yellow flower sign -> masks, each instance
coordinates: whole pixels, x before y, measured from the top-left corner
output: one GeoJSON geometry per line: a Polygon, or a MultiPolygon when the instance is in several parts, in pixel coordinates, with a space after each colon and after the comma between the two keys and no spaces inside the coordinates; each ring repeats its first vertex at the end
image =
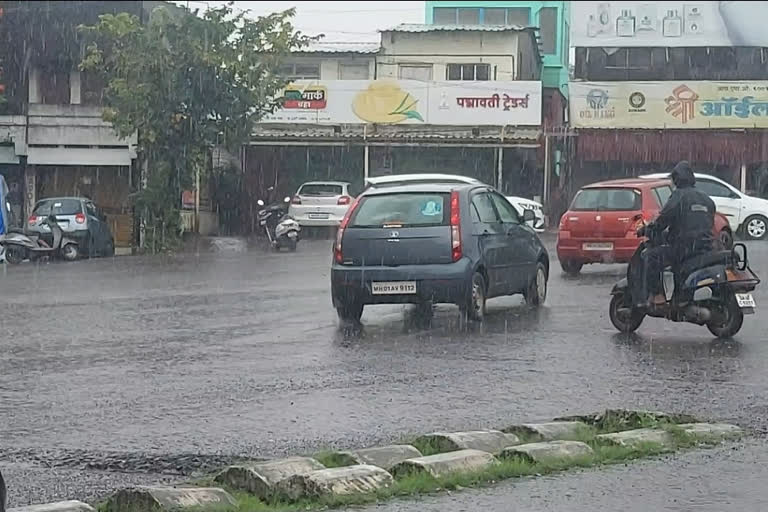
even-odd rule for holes
{"type": "Polygon", "coordinates": [[[418,100],[409,93],[400,88],[397,82],[391,81],[374,81],[368,87],[357,94],[353,101],[352,108],[356,116],[366,122],[388,124],[397,124],[409,119],[424,121],[423,117],[418,111],[418,100]]]}

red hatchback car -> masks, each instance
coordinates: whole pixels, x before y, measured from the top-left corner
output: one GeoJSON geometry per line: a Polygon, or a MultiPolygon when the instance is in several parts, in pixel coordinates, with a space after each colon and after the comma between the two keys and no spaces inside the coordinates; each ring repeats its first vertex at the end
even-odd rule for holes
{"type": "MultiPolygon", "coordinates": [[[[632,178],[595,183],[584,187],[576,194],[568,210],[560,220],[557,243],[557,254],[563,271],[570,274],[577,274],[585,263],[628,263],[641,241],[635,233],[640,226],[653,220],[660,212],[673,190],[671,180],[663,179],[632,178]]],[[[715,215],[714,236],[726,249],[733,245],[733,236],[727,220],[721,213],[715,215]]]]}

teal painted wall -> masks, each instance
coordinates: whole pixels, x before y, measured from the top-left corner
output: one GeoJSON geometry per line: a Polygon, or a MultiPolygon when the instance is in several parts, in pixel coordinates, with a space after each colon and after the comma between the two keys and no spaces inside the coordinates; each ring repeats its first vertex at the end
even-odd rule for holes
{"type": "Polygon", "coordinates": [[[426,1],[426,24],[432,24],[434,19],[434,8],[438,7],[453,8],[480,8],[480,22],[483,23],[484,8],[519,7],[530,7],[531,18],[528,22],[530,26],[539,26],[539,14],[541,9],[547,7],[553,7],[557,9],[557,25],[558,29],[555,44],[555,53],[543,55],[543,64],[542,81],[544,87],[559,88],[567,98],[569,44],[570,2],[566,1],[426,1]]]}

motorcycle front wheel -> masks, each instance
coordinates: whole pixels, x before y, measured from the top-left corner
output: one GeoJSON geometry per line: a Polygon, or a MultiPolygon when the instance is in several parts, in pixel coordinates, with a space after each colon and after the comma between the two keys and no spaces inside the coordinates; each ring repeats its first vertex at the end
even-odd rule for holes
{"type": "Polygon", "coordinates": [[[6,262],[10,264],[19,264],[23,262],[26,257],[26,250],[21,247],[10,245],[6,246],[5,257],[6,262]]]}
{"type": "Polygon", "coordinates": [[[712,321],[707,324],[707,327],[711,333],[719,338],[729,338],[737,334],[740,330],[743,324],[743,312],[739,306],[734,293],[729,290],[723,304],[721,304],[719,309],[720,317],[716,321],[712,321]]]}
{"type": "Polygon", "coordinates": [[[609,316],[612,323],[617,330],[623,333],[630,333],[636,331],[642,323],[645,317],[645,313],[639,311],[633,308],[628,308],[625,304],[626,299],[624,293],[613,295],[609,307],[609,316]]]}

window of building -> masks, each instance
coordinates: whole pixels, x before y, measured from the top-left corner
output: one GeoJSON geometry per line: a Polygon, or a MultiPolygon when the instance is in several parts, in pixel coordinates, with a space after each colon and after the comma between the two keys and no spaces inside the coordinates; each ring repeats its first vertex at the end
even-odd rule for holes
{"type": "Polygon", "coordinates": [[[556,54],[557,32],[557,9],[553,7],[545,7],[539,10],[539,23],[542,51],[545,54],[556,54]]]}
{"type": "Polygon", "coordinates": [[[477,63],[479,64],[447,64],[446,71],[446,80],[485,81],[490,80],[490,64],[477,63]]]}
{"type": "Polygon", "coordinates": [[[458,8],[458,14],[457,19],[459,24],[470,25],[476,25],[480,23],[480,8],[458,8]]]}
{"type": "Polygon", "coordinates": [[[398,68],[398,77],[401,79],[408,79],[426,81],[432,80],[433,66],[430,64],[419,64],[407,65],[401,64],[398,68]]]}
{"type": "Polygon", "coordinates": [[[484,25],[506,25],[507,21],[506,18],[507,14],[506,9],[500,8],[488,8],[484,10],[484,25]]]}
{"type": "Polygon", "coordinates": [[[434,8],[433,13],[433,22],[436,24],[456,24],[457,20],[457,8],[434,8]]]}
{"type": "Polygon", "coordinates": [[[516,7],[512,8],[507,8],[507,16],[506,25],[530,26],[530,8],[526,7],[516,7]]]}
{"type": "Polygon", "coordinates": [[[289,80],[320,80],[320,63],[288,63],[280,66],[278,72],[283,77],[289,80]]]}
{"type": "Polygon", "coordinates": [[[370,68],[368,63],[340,63],[339,68],[339,80],[366,80],[370,78],[370,68]]]}
{"type": "Polygon", "coordinates": [[[39,72],[39,87],[41,103],[51,105],[65,105],[70,104],[70,71],[44,69],[39,72]]]}

